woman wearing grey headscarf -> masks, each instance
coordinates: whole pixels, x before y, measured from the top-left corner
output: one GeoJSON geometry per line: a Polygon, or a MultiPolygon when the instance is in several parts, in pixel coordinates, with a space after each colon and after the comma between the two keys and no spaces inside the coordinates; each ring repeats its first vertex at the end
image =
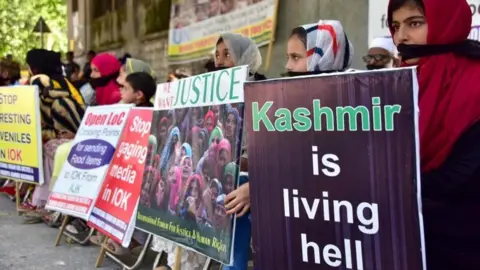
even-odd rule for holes
{"type": "Polygon", "coordinates": [[[250,74],[249,80],[253,81],[256,80],[265,80],[266,78],[264,75],[257,73],[262,63],[262,57],[256,44],[251,39],[239,34],[229,33],[225,33],[220,36],[216,43],[215,58],[215,65],[217,69],[230,68],[236,66],[248,65],[250,74]]]}
{"type": "MultiPolygon", "coordinates": [[[[233,266],[223,266],[223,270],[247,269],[248,260],[250,251],[251,225],[248,212],[250,208],[250,192],[249,188],[248,177],[240,177],[240,183],[236,190],[229,193],[225,199],[225,206],[228,214],[237,214],[234,250],[234,257],[233,266]]],[[[257,46],[251,39],[238,34],[227,33],[221,35],[216,44],[215,59],[215,65],[217,69],[228,68],[245,65],[249,66],[249,76],[248,80],[254,81],[263,80],[267,78],[257,72],[262,64],[262,58],[257,46]]],[[[241,168],[245,176],[248,167],[247,144],[247,139],[244,131],[243,135],[241,168]]]]}

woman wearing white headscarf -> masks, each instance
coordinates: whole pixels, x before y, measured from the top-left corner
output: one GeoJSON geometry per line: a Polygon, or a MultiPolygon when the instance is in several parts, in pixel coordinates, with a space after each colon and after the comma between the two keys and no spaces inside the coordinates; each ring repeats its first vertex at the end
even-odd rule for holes
{"type": "Polygon", "coordinates": [[[326,73],[347,71],[350,67],[353,59],[354,49],[345,32],[340,22],[335,20],[321,20],[317,23],[304,25],[293,29],[287,45],[287,61],[286,68],[290,76],[304,75],[326,73]]]}

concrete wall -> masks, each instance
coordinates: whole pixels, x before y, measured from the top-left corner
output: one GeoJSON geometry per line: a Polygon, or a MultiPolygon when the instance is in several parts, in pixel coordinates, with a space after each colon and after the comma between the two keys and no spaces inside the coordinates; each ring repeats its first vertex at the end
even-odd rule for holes
{"type": "MultiPolygon", "coordinates": [[[[269,72],[262,70],[269,78],[278,77],[283,72],[286,61],[286,45],[292,29],[302,24],[315,23],[322,19],[335,19],[341,21],[349,38],[355,47],[354,59],[352,68],[364,68],[361,58],[367,51],[368,30],[368,0],[279,0],[279,7],[277,19],[276,38],[273,48],[273,52],[269,72]]],[[[202,72],[204,62],[200,62],[178,66],[168,65],[166,49],[167,49],[167,33],[164,32],[146,36],[142,35],[142,16],[144,12],[135,5],[135,0],[127,0],[127,21],[123,23],[122,29],[112,31],[121,33],[123,40],[122,44],[115,44],[103,50],[115,53],[119,56],[128,51],[135,57],[148,61],[156,71],[161,82],[167,77],[168,71],[178,68],[183,68],[193,73],[202,72]]],[[[92,27],[91,16],[80,14],[81,21],[84,25],[85,50],[75,52],[80,62],[84,59],[84,53],[94,46],[95,39],[91,32],[92,27]]],[[[87,12],[90,8],[92,0],[80,1],[80,13],[87,12]]],[[[265,65],[268,46],[263,46],[261,50],[265,65]]],[[[71,26],[68,33],[72,33],[71,26]]]]}
{"type": "MultiPolygon", "coordinates": [[[[365,68],[361,58],[367,52],[368,42],[368,0],[279,0],[280,4],[278,14],[276,36],[270,68],[270,70],[266,73],[267,77],[278,77],[281,73],[285,71],[287,42],[292,29],[302,24],[315,23],[322,19],[333,19],[341,21],[349,38],[353,44],[354,48],[354,55],[353,68],[365,68]]],[[[263,47],[261,50],[265,63],[267,47],[263,47]]]]}

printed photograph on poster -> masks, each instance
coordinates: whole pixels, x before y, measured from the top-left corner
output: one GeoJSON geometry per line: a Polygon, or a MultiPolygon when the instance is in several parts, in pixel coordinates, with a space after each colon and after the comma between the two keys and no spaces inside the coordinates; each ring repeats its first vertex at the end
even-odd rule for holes
{"type": "Polygon", "coordinates": [[[236,188],[238,179],[242,136],[243,114],[243,84],[248,76],[247,66],[243,66],[190,77],[158,86],[155,101],[156,110],[153,116],[149,148],[153,153],[144,173],[136,221],[136,227],[191,249],[226,264],[231,263],[234,229],[234,218],[226,214],[225,197],[236,188]]]}
{"type": "Polygon", "coordinates": [[[151,155],[151,165],[145,168],[141,190],[137,220],[137,226],[146,227],[160,235],[190,247],[202,250],[204,254],[227,262],[230,256],[228,248],[231,244],[232,228],[232,217],[226,214],[224,203],[225,196],[235,188],[238,175],[238,169],[242,116],[237,107],[227,104],[223,105],[175,109],[168,111],[158,111],[154,112],[152,132],[149,143],[149,149],[155,153],[151,155]]]}

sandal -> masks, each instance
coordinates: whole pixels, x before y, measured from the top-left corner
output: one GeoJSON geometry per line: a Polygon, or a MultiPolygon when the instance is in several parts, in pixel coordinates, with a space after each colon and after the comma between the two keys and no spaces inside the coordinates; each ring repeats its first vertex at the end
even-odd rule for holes
{"type": "Polygon", "coordinates": [[[70,224],[66,226],[66,230],[73,234],[78,234],[87,231],[88,227],[86,223],[82,220],[77,218],[70,222],[70,224]]]}
{"type": "Polygon", "coordinates": [[[50,214],[50,212],[44,208],[37,208],[37,209],[33,211],[29,211],[24,213],[24,216],[29,217],[43,217],[50,214]]]}
{"type": "Polygon", "coordinates": [[[19,212],[31,212],[36,210],[37,208],[37,207],[33,205],[28,202],[25,202],[21,204],[17,210],[19,212]]]}
{"type": "Polygon", "coordinates": [[[123,256],[129,254],[129,249],[127,248],[122,247],[122,246],[111,239],[108,239],[107,243],[103,246],[108,252],[113,254],[117,256],[123,256]]]}
{"type": "Polygon", "coordinates": [[[23,223],[24,224],[37,224],[42,223],[43,220],[42,217],[38,216],[40,217],[25,216],[23,223]]]}
{"type": "Polygon", "coordinates": [[[44,222],[47,226],[55,228],[59,228],[61,225],[61,218],[62,216],[60,212],[52,212],[48,214],[43,216],[43,218],[42,218],[44,222]]]}

